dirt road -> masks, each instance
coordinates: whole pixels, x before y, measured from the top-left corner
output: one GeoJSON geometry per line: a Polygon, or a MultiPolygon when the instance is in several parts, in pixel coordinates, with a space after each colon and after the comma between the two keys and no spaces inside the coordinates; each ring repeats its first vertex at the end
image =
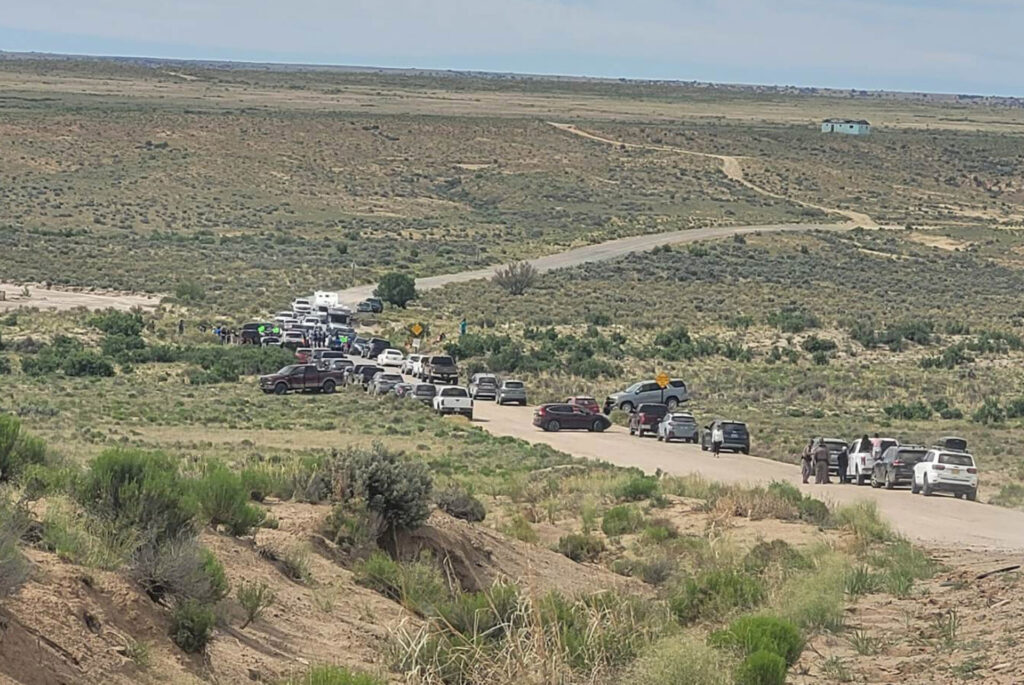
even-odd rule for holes
{"type": "Polygon", "coordinates": [[[797,466],[757,457],[725,453],[717,459],[697,446],[677,443],[663,444],[652,438],[635,438],[621,427],[613,427],[604,433],[573,431],[547,433],[531,425],[533,408],[498,406],[490,402],[477,402],[475,408],[476,424],[497,435],[507,435],[538,443],[545,443],[574,456],[604,461],[653,473],[658,469],[673,475],[696,474],[713,481],[741,484],[767,484],[778,479],[792,483],[807,493],[831,503],[844,504],[863,499],[874,500],[885,517],[902,533],[914,541],[937,547],[963,546],[967,548],[1003,551],[1024,551],[1024,513],[943,495],[927,498],[902,489],[890,491],[855,485],[801,485],[797,466]]]}
{"type": "Polygon", "coordinates": [[[866,228],[878,226],[871,217],[863,213],[850,210],[827,207],[804,201],[770,191],[750,181],[745,177],[741,161],[743,157],[700,152],[668,145],[632,143],[608,138],[582,130],[574,125],[555,122],[546,122],[550,125],[562,131],[590,140],[622,148],[645,149],[713,159],[720,162],[724,175],[759,194],[776,199],[780,199],[806,207],[843,216],[855,224],[866,228]]]}
{"type": "MultiPolygon", "coordinates": [[[[851,229],[860,224],[853,222],[838,224],[778,224],[770,225],[710,227],[628,237],[576,248],[563,252],[528,260],[541,272],[578,265],[583,263],[613,259],[634,252],[648,251],[658,246],[693,242],[759,232],[800,232],[818,230],[834,231],[851,229]]],[[[503,264],[475,270],[416,279],[417,290],[423,291],[450,284],[492,277],[503,264]]],[[[353,307],[360,301],[372,295],[375,285],[369,284],[346,289],[338,293],[340,302],[353,307]]]]}
{"type": "Polygon", "coordinates": [[[42,310],[55,310],[62,311],[83,307],[89,309],[105,309],[110,308],[126,311],[136,307],[144,309],[153,309],[160,303],[160,298],[155,296],[120,293],[86,292],[57,290],[28,285],[28,296],[23,295],[23,286],[0,282],[0,289],[4,294],[4,299],[0,300],[0,312],[21,307],[36,307],[42,310]]]}

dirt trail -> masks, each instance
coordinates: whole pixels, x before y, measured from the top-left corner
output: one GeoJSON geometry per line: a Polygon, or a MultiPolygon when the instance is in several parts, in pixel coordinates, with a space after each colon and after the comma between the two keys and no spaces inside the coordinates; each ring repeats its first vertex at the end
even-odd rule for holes
{"type": "MultiPolygon", "coordinates": [[[[608,260],[627,255],[632,252],[648,251],[658,246],[687,243],[751,233],[825,231],[840,231],[852,229],[860,224],[851,222],[839,224],[783,224],[740,226],[721,226],[682,230],[662,233],[638,235],[572,249],[559,253],[528,260],[540,272],[575,266],[583,263],[608,260]]],[[[506,265],[502,264],[475,270],[416,279],[416,289],[422,291],[437,288],[449,284],[489,278],[506,265]]],[[[338,295],[341,302],[354,307],[358,302],[371,296],[376,286],[372,283],[340,291],[338,295]]]]}
{"type": "Polygon", "coordinates": [[[562,131],[584,138],[609,145],[634,149],[644,149],[671,152],[684,155],[714,159],[721,163],[723,173],[730,179],[743,185],[753,191],[765,196],[790,202],[806,207],[816,209],[828,213],[837,214],[845,217],[855,224],[866,228],[877,227],[877,223],[866,214],[850,210],[826,207],[797,199],[770,191],[747,180],[742,169],[741,157],[700,152],[667,145],[633,143],[611,139],[579,129],[575,125],[548,121],[548,124],[562,131]]]}
{"type": "Polygon", "coordinates": [[[9,283],[0,283],[0,291],[4,295],[0,302],[0,312],[21,307],[36,307],[42,310],[57,310],[62,311],[83,307],[89,309],[105,309],[110,308],[126,311],[136,307],[148,310],[155,309],[160,301],[159,296],[113,292],[86,292],[50,289],[34,285],[27,285],[29,296],[23,296],[23,286],[9,283]]]}

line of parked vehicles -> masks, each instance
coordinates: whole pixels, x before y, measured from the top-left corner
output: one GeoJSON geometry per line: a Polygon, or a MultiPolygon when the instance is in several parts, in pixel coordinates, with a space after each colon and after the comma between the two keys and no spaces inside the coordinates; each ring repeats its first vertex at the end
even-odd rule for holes
{"type": "MultiPolygon", "coordinates": [[[[528,400],[524,381],[500,378],[492,373],[474,373],[465,387],[459,386],[459,371],[456,360],[447,354],[406,354],[384,338],[358,336],[351,310],[338,303],[335,294],[318,292],[311,298],[295,298],[290,312],[279,312],[273,323],[256,322],[243,326],[243,342],[294,347],[298,363],[259,378],[259,385],[265,393],[312,392],[333,393],[340,386],[359,386],[373,396],[393,395],[422,402],[443,415],[455,414],[473,418],[474,402],[485,400],[525,406],[528,400]],[[323,348],[293,346],[295,337],[308,342],[310,329],[323,328],[330,334],[323,348]],[[350,355],[367,361],[355,363],[350,355]]],[[[692,412],[679,409],[691,399],[683,379],[671,379],[663,386],[653,379],[640,381],[607,396],[602,406],[593,396],[572,396],[562,402],[546,403],[534,408],[532,424],[546,431],[577,430],[603,432],[613,424],[608,415],[616,409],[627,413],[629,434],[637,437],[654,436],[660,441],[699,444],[703,451],[712,449],[712,435],[721,434],[720,449],[749,455],[751,438],[746,422],[718,418],[701,427],[692,412]]],[[[943,438],[933,447],[904,444],[894,438],[864,436],[849,442],[835,438],[817,438],[828,448],[830,473],[839,476],[840,464],[845,463],[842,481],[886,489],[909,485],[912,493],[950,492],[959,498],[977,499],[978,468],[963,438],[943,438]]],[[[357,312],[380,312],[384,305],[374,297],[359,304],[357,312]]]]}

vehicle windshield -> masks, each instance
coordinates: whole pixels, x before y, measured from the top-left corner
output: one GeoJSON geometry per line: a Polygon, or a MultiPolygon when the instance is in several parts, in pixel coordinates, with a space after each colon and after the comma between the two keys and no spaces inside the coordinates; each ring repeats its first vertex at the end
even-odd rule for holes
{"type": "Polygon", "coordinates": [[[847,447],[847,445],[844,441],[838,440],[824,440],[825,445],[829,451],[838,452],[847,447]]]}
{"type": "Polygon", "coordinates": [[[503,386],[510,389],[520,389],[524,387],[523,383],[519,381],[506,381],[503,386]]]}
{"type": "Polygon", "coordinates": [[[575,397],[575,403],[580,404],[596,404],[596,399],[591,397],[575,397]]]}
{"type": "Polygon", "coordinates": [[[496,385],[496,378],[488,376],[486,376],[478,379],[477,383],[480,385],[496,385]]]}
{"type": "Polygon", "coordinates": [[[430,363],[434,365],[451,365],[454,363],[451,357],[443,356],[436,357],[431,357],[430,363]]]}
{"type": "Polygon", "coordinates": [[[642,413],[657,416],[664,416],[667,412],[667,408],[665,405],[653,404],[649,404],[640,406],[639,412],[642,413]]]}
{"type": "Polygon", "coordinates": [[[635,383],[625,389],[624,393],[633,393],[638,389],[639,389],[642,384],[643,383],[635,383]]]}
{"type": "Polygon", "coordinates": [[[443,397],[467,397],[468,395],[467,391],[463,388],[459,387],[449,387],[443,389],[439,394],[443,397]]]}
{"type": "Polygon", "coordinates": [[[288,375],[292,373],[297,367],[296,365],[290,365],[280,369],[277,373],[279,375],[288,375]]]}
{"type": "Polygon", "coordinates": [[[973,458],[969,455],[946,454],[944,453],[939,455],[938,463],[959,466],[970,467],[974,466],[973,458]]]}
{"type": "Polygon", "coordinates": [[[721,425],[723,432],[746,433],[747,429],[747,425],[743,423],[729,422],[723,422],[721,425]]]}
{"type": "Polygon", "coordinates": [[[925,450],[901,450],[896,453],[894,458],[903,462],[908,465],[917,463],[925,456],[926,452],[925,450]]]}
{"type": "Polygon", "coordinates": [[[418,395],[431,396],[436,395],[436,387],[432,385],[419,385],[414,388],[414,393],[418,395]]]}
{"type": "Polygon", "coordinates": [[[694,423],[695,421],[694,417],[689,414],[673,414],[670,419],[675,422],[683,422],[694,423]]]}
{"type": "Polygon", "coordinates": [[[400,356],[402,354],[399,350],[391,348],[390,348],[386,350],[385,351],[385,355],[391,356],[398,355],[400,356]]]}
{"type": "Polygon", "coordinates": [[[393,374],[389,373],[390,374],[383,374],[380,379],[383,380],[393,382],[400,382],[403,380],[401,375],[397,374],[393,374]]]}
{"type": "Polygon", "coordinates": [[[878,454],[884,453],[884,452],[891,447],[898,446],[898,441],[890,439],[883,439],[878,442],[878,454]]]}

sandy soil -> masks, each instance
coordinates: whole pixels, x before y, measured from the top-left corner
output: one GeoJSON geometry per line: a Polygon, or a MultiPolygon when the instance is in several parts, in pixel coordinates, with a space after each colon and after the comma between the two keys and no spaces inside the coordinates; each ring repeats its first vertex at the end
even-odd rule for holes
{"type": "Polygon", "coordinates": [[[4,294],[4,299],[0,300],[0,312],[21,307],[34,307],[44,310],[53,310],[62,311],[83,307],[87,309],[108,309],[129,310],[136,307],[148,310],[155,309],[159,304],[160,296],[104,291],[88,292],[50,289],[32,284],[27,285],[29,296],[23,296],[23,290],[26,286],[0,282],[0,289],[4,294]]]}

